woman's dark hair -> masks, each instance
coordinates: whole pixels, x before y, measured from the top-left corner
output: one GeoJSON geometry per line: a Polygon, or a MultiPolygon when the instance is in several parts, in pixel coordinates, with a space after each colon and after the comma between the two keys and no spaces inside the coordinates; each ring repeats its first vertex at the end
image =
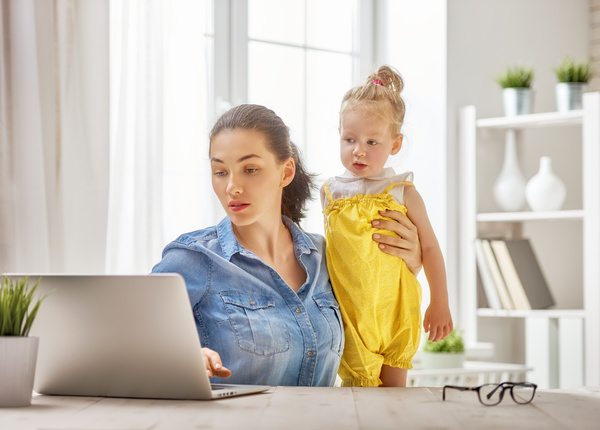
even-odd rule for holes
{"type": "Polygon", "coordinates": [[[315,186],[313,182],[314,175],[307,172],[302,162],[298,149],[295,144],[291,142],[288,128],[280,117],[271,110],[263,106],[248,104],[244,104],[235,107],[223,114],[217,121],[210,132],[209,139],[210,144],[214,137],[224,130],[231,130],[238,129],[253,130],[263,133],[266,138],[268,146],[277,159],[281,162],[291,157],[295,163],[295,176],[291,183],[283,189],[281,210],[283,214],[297,223],[305,216],[305,203],[312,198],[311,193],[315,186]]]}

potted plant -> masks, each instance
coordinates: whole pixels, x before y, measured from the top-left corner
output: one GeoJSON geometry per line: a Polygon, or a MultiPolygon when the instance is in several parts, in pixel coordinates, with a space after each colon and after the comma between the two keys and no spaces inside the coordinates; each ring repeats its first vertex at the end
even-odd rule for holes
{"type": "Polygon", "coordinates": [[[34,285],[30,284],[27,277],[13,279],[6,276],[2,279],[0,286],[0,407],[29,406],[31,402],[38,346],[38,338],[28,336],[31,327],[43,298],[34,302],[34,293],[39,283],[39,279],[34,285]]]}
{"type": "Polygon", "coordinates": [[[533,69],[525,66],[509,66],[505,71],[497,76],[496,81],[503,90],[503,99],[505,116],[512,116],[532,113],[531,112],[532,101],[533,97],[531,87],[532,82],[534,77],[534,73],[533,69]]]}
{"type": "Polygon", "coordinates": [[[445,339],[435,342],[427,340],[423,347],[422,361],[424,369],[457,368],[462,368],[465,358],[465,349],[461,331],[453,330],[445,339]]]}
{"type": "Polygon", "coordinates": [[[593,67],[589,61],[582,61],[577,63],[567,56],[558,66],[553,69],[558,81],[556,85],[556,91],[557,111],[562,112],[582,108],[582,96],[586,89],[589,81],[592,77],[594,73],[593,67]]]}

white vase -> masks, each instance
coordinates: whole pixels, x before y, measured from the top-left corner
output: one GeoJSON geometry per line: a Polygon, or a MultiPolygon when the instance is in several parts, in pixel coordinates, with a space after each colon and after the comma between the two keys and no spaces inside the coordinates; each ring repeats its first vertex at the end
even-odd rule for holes
{"type": "Polygon", "coordinates": [[[504,211],[520,211],[524,206],[526,202],[525,197],[525,191],[526,181],[519,167],[516,150],[515,133],[513,129],[506,132],[506,139],[504,161],[501,171],[495,182],[493,191],[495,200],[499,207],[504,211]]]}
{"type": "Polygon", "coordinates": [[[14,407],[29,406],[31,402],[34,380],[39,338],[35,337],[0,336],[0,407],[14,407]]]}
{"type": "Polygon", "coordinates": [[[561,209],[566,197],[566,188],[562,180],[553,173],[552,166],[552,162],[550,157],[545,156],[540,158],[540,165],[539,172],[529,180],[526,186],[526,199],[529,206],[533,211],[552,211],[561,209]]]}

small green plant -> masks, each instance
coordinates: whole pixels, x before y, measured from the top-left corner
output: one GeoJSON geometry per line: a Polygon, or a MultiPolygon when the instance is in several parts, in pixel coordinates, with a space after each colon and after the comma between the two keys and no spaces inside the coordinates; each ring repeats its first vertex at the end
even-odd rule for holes
{"type": "Polygon", "coordinates": [[[453,330],[446,338],[440,341],[434,342],[427,340],[423,348],[423,351],[427,352],[456,353],[461,353],[465,352],[464,342],[463,341],[461,331],[453,330]]]}
{"type": "Polygon", "coordinates": [[[594,69],[589,61],[582,61],[577,63],[569,57],[566,57],[558,66],[553,69],[557,78],[560,83],[588,83],[594,73],[594,69]]]}
{"type": "Polygon", "coordinates": [[[39,283],[39,279],[32,287],[28,282],[28,277],[20,278],[14,281],[5,276],[0,285],[0,336],[28,336],[32,324],[38,312],[41,303],[45,296],[41,298],[32,306],[33,296],[39,283]]]}
{"type": "Polygon", "coordinates": [[[534,77],[534,69],[524,66],[515,66],[513,67],[509,67],[502,73],[496,77],[496,82],[503,88],[530,88],[534,77]]]}

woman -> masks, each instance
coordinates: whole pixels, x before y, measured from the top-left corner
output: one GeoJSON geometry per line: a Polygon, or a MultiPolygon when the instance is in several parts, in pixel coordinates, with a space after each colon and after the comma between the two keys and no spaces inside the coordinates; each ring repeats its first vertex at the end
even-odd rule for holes
{"type": "MultiPolygon", "coordinates": [[[[231,382],[246,384],[332,386],[335,380],[344,343],[342,324],[338,306],[332,292],[324,256],[324,240],[322,236],[303,232],[296,224],[304,215],[304,207],[313,187],[311,175],[306,173],[294,144],[290,142],[288,128],[274,112],[262,106],[241,105],[225,113],[211,130],[209,151],[212,174],[212,185],[227,215],[218,225],[183,235],[165,247],[161,261],[154,267],[153,272],[176,272],[182,274],[186,282],[200,338],[204,348],[207,371],[215,383],[231,375],[231,382]]],[[[400,213],[385,214],[399,221],[377,220],[378,227],[388,229],[402,237],[382,236],[377,238],[383,251],[404,258],[411,270],[418,271],[420,267],[420,250],[415,226],[400,213]]]]}

